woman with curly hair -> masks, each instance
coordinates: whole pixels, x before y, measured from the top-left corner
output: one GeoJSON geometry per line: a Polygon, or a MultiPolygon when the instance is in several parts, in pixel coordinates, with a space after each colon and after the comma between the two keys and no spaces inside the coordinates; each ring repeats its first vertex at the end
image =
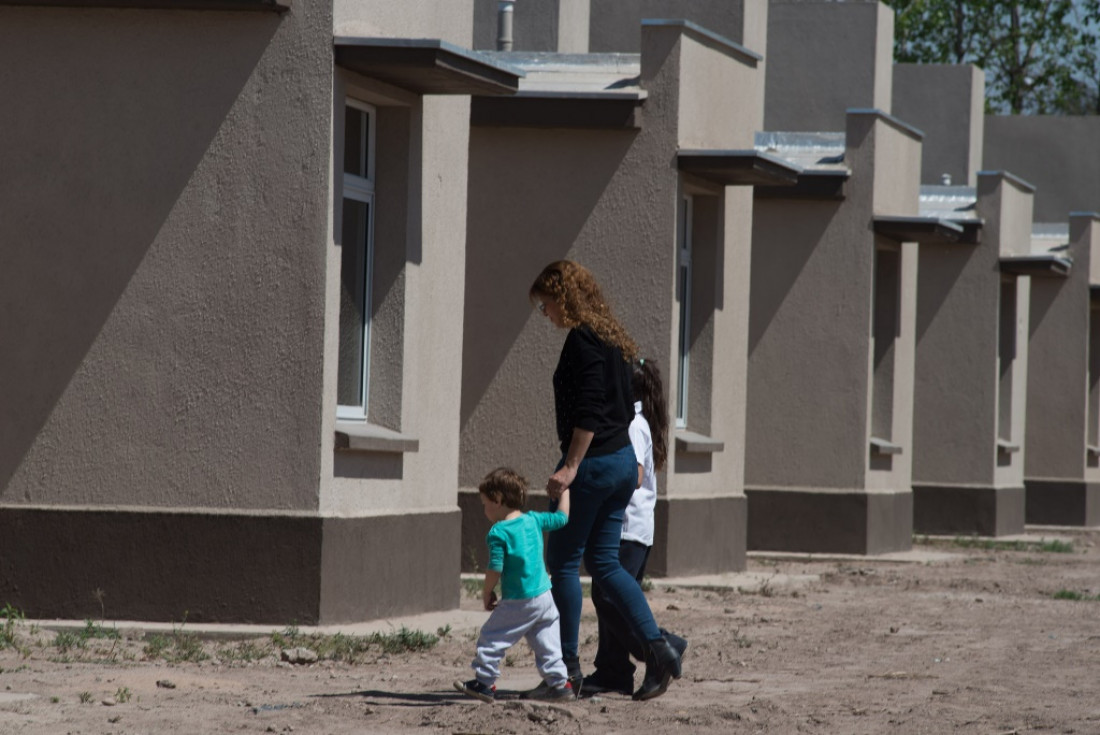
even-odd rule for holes
{"type": "Polygon", "coordinates": [[[562,651],[574,692],[580,695],[583,679],[577,650],[582,599],[579,571],[582,558],[591,577],[626,621],[633,635],[644,644],[646,672],[642,685],[632,696],[638,701],[663,695],[672,678],[681,678],[680,654],[661,633],[637,580],[620,565],[619,552],[624,513],[637,484],[637,462],[628,431],[634,416],[631,364],[638,352],[635,343],[614,317],[592,273],[573,261],[560,260],[545,267],[528,291],[532,301],[555,327],[569,329],[553,378],[557,434],[563,458],[545,486],[553,506],[566,488],[570,490],[572,509],[570,523],[549,535],[547,559],[552,581],[552,593],[561,617],[562,651]]]}

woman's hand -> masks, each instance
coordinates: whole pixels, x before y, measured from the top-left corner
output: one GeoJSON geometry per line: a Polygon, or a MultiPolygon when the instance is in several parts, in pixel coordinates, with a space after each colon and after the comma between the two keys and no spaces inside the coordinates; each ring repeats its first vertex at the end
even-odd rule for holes
{"type": "Polygon", "coordinates": [[[563,466],[554,473],[548,481],[546,488],[548,496],[555,502],[559,500],[563,492],[570,487],[576,476],[576,469],[564,464],[563,466]]]}
{"type": "Polygon", "coordinates": [[[557,501],[564,490],[570,487],[575,479],[579,467],[586,454],[594,436],[594,432],[574,427],[571,442],[562,465],[550,478],[546,487],[548,495],[552,500],[557,501]]]}

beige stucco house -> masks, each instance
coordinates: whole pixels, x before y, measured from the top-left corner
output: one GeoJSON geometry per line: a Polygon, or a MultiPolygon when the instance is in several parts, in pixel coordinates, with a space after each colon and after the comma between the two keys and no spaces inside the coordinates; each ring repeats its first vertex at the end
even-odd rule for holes
{"type": "Polygon", "coordinates": [[[556,332],[527,302],[527,288],[545,263],[561,258],[576,259],[595,271],[616,312],[649,358],[660,364],[675,426],[657,510],[657,540],[649,568],[656,574],[686,574],[735,570],[745,565],[745,501],[742,483],[752,184],[793,180],[793,169],[753,150],[753,135],[762,123],[763,83],[758,52],[686,20],[646,20],[639,23],[640,54],[504,53],[500,59],[526,71],[515,97],[474,100],[471,129],[460,475],[460,503],[464,509],[463,560],[467,569],[477,568],[483,554],[484,521],[476,495],[477,481],[499,463],[518,466],[539,490],[558,459],[554,430],[551,377],[564,334],[556,332]]]}
{"type": "Polygon", "coordinates": [[[0,345],[0,598],[36,617],[327,623],[457,607],[460,517],[456,502],[470,94],[511,94],[519,75],[471,56],[472,1],[146,0],[62,2],[0,2],[0,129],[0,193],[7,215],[0,219],[0,345]]]}

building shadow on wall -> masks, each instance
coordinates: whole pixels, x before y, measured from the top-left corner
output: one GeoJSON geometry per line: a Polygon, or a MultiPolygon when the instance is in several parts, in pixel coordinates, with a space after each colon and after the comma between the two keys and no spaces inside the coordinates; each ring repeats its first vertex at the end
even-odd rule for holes
{"type": "Polygon", "coordinates": [[[754,351],[783,305],[802,272],[811,259],[838,211],[838,203],[830,201],[803,201],[792,204],[784,199],[761,206],[760,202],[754,207],[751,266],[752,270],[749,324],[749,356],[754,351]],[[786,235],[791,227],[798,228],[795,236],[786,235]],[[799,215],[792,218],[792,212],[799,209],[799,215]]]}
{"type": "MultiPolygon", "coordinates": [[[[523,422],[538,416],[547,441],[553,438],[553,413],[550,382],[561,340],[546,340],[544,332],[526,327],[533,320],[543,320],[528,301],[528,287],[545,264],[568,256],[599,207],[608,205],[609,187],[635,140],[634,131],[555,130],[524,128],[475,128],[471,129],[462,375],[461,422],[464,446],[476,433],[478,442],[491,441],[494,431],[507,435],[526,428],[523,422]],[[506,363],[511,362],[501,389],[510,399],[525,396],[522,406],[494,399],[492,388],[506,363]],[[530,387],[540,390],[533,398],[530,387]]],[[[473,485],[490,468],[469,465],[480,456],[464,449],[460,454],[459,485],[473,485]]],[[[531,456],[541,456],[546,446],[531,447],[531,456]]],[[[522,458],[510,458],[509,462],[522,466],[522,458]]]]}
{"type": "MultiPolygon", "coordinates": [[[[920,261],[918,267],[918,297],[916,317],[916,341],[919,346],[929,328],[949,298],[971,298],[970,294],[965,290],[965,282],[962,289],[957,288],[958,282],[970,262],[980,251],[974,246],[957,244],[943,245],[922,244],[920,261]],[[931,258],[936,253],[926,254],[929,250],[936,251],[960,251],[965,257],[931,258]]],[[[995,261],[991,263],[990,269],[999,272],[999,264],[995,261]]],[[[998,278],[986,271],[979,276],[998,278]]]]}
{"type": "MultiPolygon", "coordinates": [[[[273,14],[87,10],[83,12],[36,9],[0,9],[0,79],[4,102],[0,107],[1,198],[6,212],[0,219],[0,346],[0,407],[0,500],[29,500],[10,497],[8,486],[97,339],[207,152],[277,30],[281,20],[273,14]]],[[[218,207],[217,192],[202,192],[211,207],[218,207]]]]}

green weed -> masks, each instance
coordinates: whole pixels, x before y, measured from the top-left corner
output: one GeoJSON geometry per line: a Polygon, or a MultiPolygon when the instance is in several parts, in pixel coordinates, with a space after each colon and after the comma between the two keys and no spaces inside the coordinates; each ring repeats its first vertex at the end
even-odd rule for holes
{"type": "Polygon", "coordinates": [[[24,613],[7,602],[3,608],[0,608],[0,617],[4,620],[0,627],[0,650],[10,647],[15,647],[16,635],[16,626],[26,619],[24,613]]]}
{"type": "Polygon", "coordinates": [[[1054,599],[1080,601],[1100,601],[1100,594],[1094,595],[1090,595],[1072,590],[1062,589],[1053,594],[1054,599]]]}

